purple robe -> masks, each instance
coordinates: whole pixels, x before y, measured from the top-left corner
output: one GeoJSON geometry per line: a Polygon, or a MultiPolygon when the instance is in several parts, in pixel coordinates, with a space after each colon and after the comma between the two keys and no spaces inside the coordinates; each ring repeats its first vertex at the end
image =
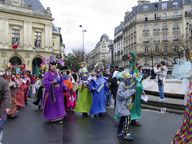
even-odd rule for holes
{"type": "Polygon", "coordinates": [[[64,95],[63,90],[65,87],[63,83],[62,85],[62,80],[60,75],[55,72],[48,71],[44,76],[43,81],[44,86],[45,90],[43,98],[43,115],[46,120],[52,121],[56,121],[60,120],[64,118],[66,114],[64,103],[64,95]],[[56,83],[52,84],[54,80],[55,82],[56,83]]]}

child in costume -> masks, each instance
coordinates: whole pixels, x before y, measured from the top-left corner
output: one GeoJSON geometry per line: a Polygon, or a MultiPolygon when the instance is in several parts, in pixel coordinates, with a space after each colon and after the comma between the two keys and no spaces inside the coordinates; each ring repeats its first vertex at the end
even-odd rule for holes
{"type": "Polygon", "coordinates": [[[69,69],[67,67],[63,69],[62,73],[63,79],[62,77],[64,85],[66,86],[66,90],[64,92],[65,101],[66,109],[69,111],[73,111],[75,109],[76,105],[76,91],[73,91],[73,85],[74,87],[73,82],[74,84],[73,80],[74,81],[69,69]]]}
{"type": "Polygon", "coordinates": [[[130,109],[132,102],[134,98],[134,95],[136,91],[136,82],[137,84],[135,77],[128,72],[129,71],[125,71],[122,74],[122,78],[124,79],[120,82],[117,93],[116,101],[116,105],[115,114],[120,118],[119,123],[119,125],[117,135],[119,137],[126,140],[131,141],[133,140],[133,138],[129,132],[129,125],[131,120],[130,117],[130,109]]]}

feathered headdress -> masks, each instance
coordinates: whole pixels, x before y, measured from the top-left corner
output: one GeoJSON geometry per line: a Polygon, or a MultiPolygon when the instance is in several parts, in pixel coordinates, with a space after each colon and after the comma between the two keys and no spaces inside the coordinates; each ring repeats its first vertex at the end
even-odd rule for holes
{"type": "Polygon", "coordinates": [[[56,65],[57,64],[57,60],[55,56],[53,55],[51,55],[49,59],[49,63],[52,65],[56,65]]]}

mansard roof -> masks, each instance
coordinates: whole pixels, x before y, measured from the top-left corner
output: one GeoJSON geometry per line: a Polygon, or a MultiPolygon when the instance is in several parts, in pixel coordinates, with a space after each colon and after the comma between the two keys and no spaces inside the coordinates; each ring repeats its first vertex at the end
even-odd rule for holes
{"type": "Polygon", "coordinates": [[[38,12],[44,12],[45,10],[45,9],[42,4],[39,0],[24,0],[24,1],[27,5],[31,5],[32,6],[32,10],[38,12]]]}

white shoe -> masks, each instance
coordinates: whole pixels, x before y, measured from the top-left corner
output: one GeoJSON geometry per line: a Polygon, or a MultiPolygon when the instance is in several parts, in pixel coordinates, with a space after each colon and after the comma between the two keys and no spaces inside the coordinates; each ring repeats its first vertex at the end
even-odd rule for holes
{"type": "Polygon", "coordinates": [[[159,101],[161,102],[165,102],[165,98],[161,99],[160,97],[159,101]]]}

